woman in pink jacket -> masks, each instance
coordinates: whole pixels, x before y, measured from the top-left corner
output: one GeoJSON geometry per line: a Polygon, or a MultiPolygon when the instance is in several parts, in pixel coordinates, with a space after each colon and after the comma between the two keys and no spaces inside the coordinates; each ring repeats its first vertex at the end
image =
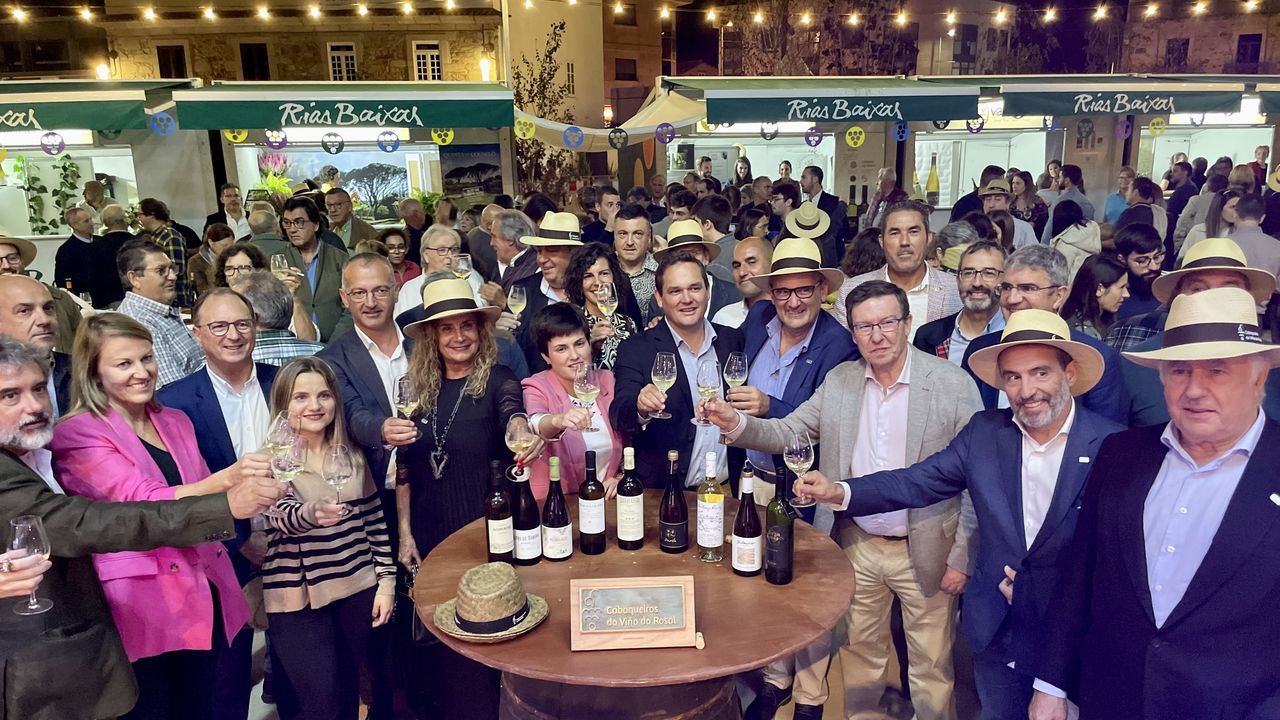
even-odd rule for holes
{"type": "MultiPolygon", "coordinates": [[[[150,333],[137,321],[117,313],[101,313],[83,321],[76,336],[72,359],[73,410],[57,425],[51,447],[60,481],[68,493],[111,502],[170,500],[187,496],[223,492],[249,475],[270,475],[266,455],[248,454],[233,466],[211,476],[199,452],[192,424],[183,412],[161,408],[154,400],[157,372],[150,333]]],[[[95,567],[138,683],[138,702],[126,718],[213,718],[223,696],[214,680],[221,669],[248,666],[247,659],[233,656],[232,642],[245,628],[249,610],[221,539],[211,537],[209,543],[189,548],[166,547],[144,552],[122,552],[94,555],[95,567]]]]}
{"type": "Polygon", "coordinates": [[[623,447],[627,438],[613,429],[609,421],[609,407],[614,396],[614,378],[609,370],[597,370],[600,392],[590,407],[582,407],[573,394],[574,378],[580,367],[592,365],[592,353],[586,321],[579,309],[568,303],[554,303],[540,310],[533,318],[533,330],[538,350],[550,367],[522,381],[524,402],[531,426],[541,437],[549,441],[546,452],[532,464],[530,483],[536,498],[545,499],[549,486],[549,456],[554,455],[560,459],[562,489],[567,494],[575,493],[585,478],[585,452],[591,450],[596,452],[597,477],[605,484],[608,496],[612,497],[619,479],[623,447]],[[596,428],[596,432],[583,432],[588,427],[596,428]]]}

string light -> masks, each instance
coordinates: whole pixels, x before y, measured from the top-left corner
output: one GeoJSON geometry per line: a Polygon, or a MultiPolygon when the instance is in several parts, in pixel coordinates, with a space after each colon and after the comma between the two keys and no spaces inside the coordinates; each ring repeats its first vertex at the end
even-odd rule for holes
{"type": "Polygon", "coordinates": [[[1057,19],[1057,11],[1052,7],[1050,7],[1045,10],[1044,15],[1044,20],[1046,23],[1053,22],[1057,19]]]}
{"type": "Polygon", "coordinates": [[[624,12],[624,8],[621,2],[616,2],[614,6],[613,11],[615,15],[619,15],[624,12]]]}
{"type": "Polygon", "coordinates": [[[1207,10],[1207,4],[1204,0],[1200,0],[1194,4],[1192,10],[1193,14],[1198,15],[1203,15],[1207,10]]]}
{"type": "Polygon", "coordinates": [[[670,19],[670,10],[668,6],[664,5],[661,9],[660,16],[661,19],[670,19]]]}
{"type": "Polygon", "coordinates": [[[216,20],[217,16],[215,10],[213,6],[206,6],[203,11],[203,17],[208,20],[216,20]]]}
{"type": "Polygon", "coordinates": [[[148,7],[144,9],[142,16],[144,20],[149,21],[155,21],[158,17],[156,12],[152,7],[148,7]]]}
{"type": "Polygon", "coordinates": [[[403,2],[402,5],[402,13],[406,15],[413,14],[414,10],[413,2],[403,2]]]}
{"type": "Polygon", "coordinates": [[[900,27],[906,26],[907,21],[907,16],[905,11],[900,11],[895,18],[895,23],[900,27]]]}
{"type": "Polygon", "coordinates": [[[525,0],[524,5],[525,9],[530,10],[534,8],[533,0],[525,0]]]}
{"type": "Polygon", "coordinates": [[[369,12],[367,5],[363,4],[357,4],[357,14],[362,17],[368,16],[369,12]]]}
{"type": "Polygon", "coordinates": [[[1102,20],[1106,18],[1108,10],[1106,4],[1098,5],[1092,17],[1096,21],[1102,20]]]}
{"type": "Polygon", "coordinates": [[[1157,3],[1152,2],[1147,5],[1143,12],[1143,16],[1146,18],[1150,18],[1155,17],[1158,12],[1158,7],[1157,3]]]}
{"type": "Polygon", "coordinates": [[[321,16],[321,11],[318,5],[314,4],[310,6],[308,14],[311,18],[315,19],[319,19],[321,16]]]}
{"type": "Polygon", "coordinates": [[[257,15],[259,19],[264,20],[270,20],[270,12],[268,6],[263,5],[258,7],[257,11],[257,15]]]}
{"type": "Polygon", "coordinates": [[[855,12],[850,14],[849,21],[850,26],[857,26],[860,21],[858,13],[855,12]]]}
{"type": "Polygon", "coordinates": [[[754,24],[758,25],[763,24],[764,20],[764,14],[758,9],[753,16],[753,20],[754,24]]]}
{"type": "Polygon", "coordinates": [[[800,20],[801,24],[807,26],[811,24],[811,16],[809,12],[804,12],[802,15],[800,20]]]}
{"type": "Polygon", "coordinates": [[[1008,19],[1008,14],[1006,9],[1002,8],[997,11],[995,15],[994,20],[997,25],[1001,25],[1005,23],[1008,19]]]}
{"type": "Polygon", "coordinates": [[[1259,0],[1247,0],[1244,4],[1244,8],[1246,12],[1252,12],[1256,11],[1259,7],[1259,0]]]}
{"type": "Polygon", "coordinates": [[[93,12],[89,6],[83,6],[80,11],[79,15],[82,20],[86,22],[91,22],[94,18],[93,12]]]}
{"type": "Polygon", "coordinates": [[[953,11],[949,11],[946,13],[945,20],[947,25],[952,26],[956,24],[957,20],[957,14],[953,11]]]}
{"type": "Polygon", "coordinates": [[[452,11],[456,9],[456,5],[454,0],[446,0],[445,7],[446,11],[452,11]]]}
{"type": "Polygon", "coordinates": [[[15,6],[11,8],[11,12],[13,19],[20,23],[25,22],[28,18],[28,12],[19,6],[15,6]]]}
{"type": "Polygon", "coordinates": [[[709,22],[715,22],[717,17],[716,12],[714,8],[710,8],[707,12],[706,17],[709,22]]]}
{"type": "Polygon", "coordinates": [[[98,63],[95,69],[96,75],[99,80],[110,80],[110,67],[105,63],[98,63]]]}

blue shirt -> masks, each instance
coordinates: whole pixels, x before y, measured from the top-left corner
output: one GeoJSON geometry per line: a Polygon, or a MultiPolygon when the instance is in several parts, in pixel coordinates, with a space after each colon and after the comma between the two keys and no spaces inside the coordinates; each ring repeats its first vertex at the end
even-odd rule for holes
{"type": "Polygon", "coordinates": [[[1117,191],[1112,193],[1106,197],[1104,205],[1104,222],[1111,224],[1115,224],[1123,212],[1128,206],[1127,200],[1117,191]]]}
{"type": "Polygon", "coordinates": [[[1148,579],[1154,617],[1157,627],[1162,626],[1182,598],[1205,557],[1219,528],[1251,455],[1263,431],[1266,416],[1260,411],[1254,423],[1229,451],[1198,466],[1182,446],[1171,422],[1166,427],[1160,439],[1169,449],[1144,504],[1143,521],[1148,579]]]}
{"type": "MultiPolygon", "coordinates": [[[[318,274],[318,262],[321,249],[317,243],[316,251],[311,260],[306,266],[305,270],[305,274],[313,294],[313,296],[316,289],[318,274]]],[[[314,310],[311,315],[311,319],[313,323],[317,322],[316,314],[314,310]]]]}
{"type": "MultiPolygon", "coordinates": [[[[720,431],[715,425],[701,426],[697,427],[688,467],[688,474],[686,478],[686,487],[695,487],[702,481],[705,471],[705,460],[707,452],[714,452],[717,456],[717,476],[722,481],[728,478],[726,446],[720,442],[720,431]]],[[[696,420],[697,401],[700,397],[697,387],[697,378],[699,366],[703,360],[718,360],[714,344],[716,333],[711,323],[704,318],[704,337],[701,349],[696,352],[682,338],[671,325],[669,321],[665,321],[677,345],[677,357],[683,366],[690,395],[693,400],[696,420]]]]}
{"type": "MultiPolygon", "coordinates": [[[[767,339],[765,345],[757,355],[748,375],[748,384],[756,388],[773,398],[782,398],[797,360],[808,348],[818,323],[814,322],[804,340],[788,349],[785,353],[781,353],[781,323],[779,318],[775,317],[766,325],[767,339]]],[[[772,472],[775,466],[771,454],[755,450],[748,450],[747,457],[753,466],[772,472]]]]}

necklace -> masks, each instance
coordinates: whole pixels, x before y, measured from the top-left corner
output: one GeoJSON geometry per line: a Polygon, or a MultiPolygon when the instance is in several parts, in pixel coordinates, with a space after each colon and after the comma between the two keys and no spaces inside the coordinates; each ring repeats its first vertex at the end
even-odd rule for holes
{"type": "Polygon", "coordinates": [[[435,448],[430,454],[430,462],[435,479],[441,480],[450,458],[444,448],[444,442],[447,438],[450,430],[465,394],[465,386],[459,390],[458,398],[442,433],[438,431],[437,412],[439,404],[434,405],[428,417],[427,422],[431,430],[435,448]]]}

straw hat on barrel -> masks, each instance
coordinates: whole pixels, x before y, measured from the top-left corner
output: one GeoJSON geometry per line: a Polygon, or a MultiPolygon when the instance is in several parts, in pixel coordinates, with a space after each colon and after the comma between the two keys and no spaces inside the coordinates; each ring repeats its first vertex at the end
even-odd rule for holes
{"type": "Polygon", "coordinates": [[[433,618],[436,627],[455,638],[478,643],[494,643],[512,639],[528,632],[544,621],[550,612],[545,598],[525,592],[519,576],[510,564],[499,562],[477,565],[465,572],[460,580],[456,597],[436,607],[433,618]]]}
{"type": "Polygon", "coordinates": [[[1097,350],[1084,343],[1071,340],[1069,328],[1064,320],[1055,313],[1036,309],[1019,310],[1010,315],[1000,340],[997,344],[975,351],[969,359],[971,371],[989,385],[998,388],[1003,386],[997,361],[1001,353],[1013,347],[1025,345],[1045,345],[1064,351],[1077,363],[1078,371],[1070,389],[1072,396],[1079,396],[1094,387],[1101,378],[1104,370],[1104,359],[1097,350]]]}

